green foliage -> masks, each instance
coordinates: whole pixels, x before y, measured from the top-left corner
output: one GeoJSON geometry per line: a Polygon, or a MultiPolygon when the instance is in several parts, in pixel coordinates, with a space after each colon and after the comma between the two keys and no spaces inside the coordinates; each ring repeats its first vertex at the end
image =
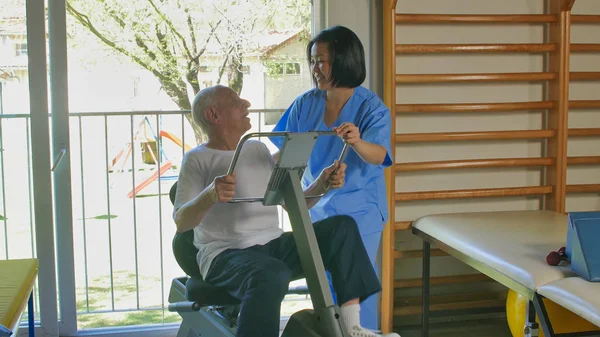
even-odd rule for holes
{"type": "Polygon", "coordinates": [[[264,64],[268,76],[270,77],[274,77],[274,78],[282,76],[284,71],[284,66],[283,68],[284,63],[279,62],[275,61],[265,61],[264,64]]]}
{"type": "Polygon", "coordinates": [[[119,216],[115,215],[111,214],[111,215],[106,214],[104,215],[100,215],[89,218],[88,219],[106,220],[110,219],[114,219],[118,217],[119,216]]]}
{"type": "Polygon", "coordinates": [[[299,71],[294,66],[298,61],[296,57],[290,56],[280,56],[276,58],[268,58],[263,60],[263,65],[265,68],[267,75],[272,78],[278,78],[283,76],[287,73],[291,73],[299,71]]]}
{"type": "Polygon", "coordinates": [[[308,31],[311,22],[310,0],[283,0],[231,1],[209,0],[198,1],[184,0],[171,1],[161,0],[135,0],[126,2],[115,0],[67,0],[68,13],[81,25],[70,25],[69,34],[82,47],[92,35],[108,46],[110,51],[123,55],[154,74],[164,86],[166,91],[181,108],[186,110],[190,108],[186,85],[190,86],[194,94],[199,90],[197,75],[198,68],[204,59],[220,58],[223,62],[223,70],[227,67],[233,72],[241,72],[242,61],[245,55],[256,51],[257,46],[255,37],[271,29],[303,29],[308,31]]]}
{"type": "MultiPolygon", "coordinates": [[[[219,81],[226,72],[230,87],[238,92],[242,90],[244,58],[257,53],[258,47],[256,37],[272,29],[303,29],[308,33],[311,20],[310,0],[204,0],[200,1],[184,0],[67,0],[67,10],[70,16],[78,25],[69,25],[68,33],[75,45],[86,47],[91,36],[105,46],[104,55],[95,56],[100,60],[109,52],[112,57],[119,55],[123,61],[128,60],[153,73],[172,100],[183,110],[191,110],[190,98],[199,91],[198,70],[201,65],[220,59],[219,81]]],[[[90,49],[82,48],[85,60],[93,60],[90,49]]],[[[202,139],[201,131],[196,127],[196,139],[202,139]]]]}

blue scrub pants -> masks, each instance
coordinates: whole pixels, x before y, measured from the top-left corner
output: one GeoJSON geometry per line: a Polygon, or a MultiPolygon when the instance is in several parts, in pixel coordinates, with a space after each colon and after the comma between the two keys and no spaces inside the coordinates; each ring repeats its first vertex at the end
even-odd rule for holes
{"type": "MultiPolygon", "coordinates": [[[[362,327],[375,331],[379,330],[378,299],[377,294],[374,294],[360,303],[360,319],[362,327]]],[[[375,274],[378,275],[377,256],[381,239],[382,231],[370,233],[361,236],[362,240],[375,274]]],[[[329,272],[327,274],[334,298],[334,302],[339,305],[333,289],[332,281],[329,272]]]]}
{"type": "MultiPolygon", "coordinates": [[[[217,255],[214,259],[205,278],[205,282],[225,289],[235,297],[241,300],[241,304],[236,337],[279,337],[280,304],[286,294],[290,281],[304,277],[293,234],[288,232],[264,245],[257,245],[244,249],[229,249],[217,255]]],[[[314,229],[325,268],[330,271],[338,299],[343,303],[356,298],[362,301],[382,290],[377,275],[370,267],[370,257],[363,247],[359,230],[353,218],[348,216],[334,216],[315,223],[314,229]]]]}

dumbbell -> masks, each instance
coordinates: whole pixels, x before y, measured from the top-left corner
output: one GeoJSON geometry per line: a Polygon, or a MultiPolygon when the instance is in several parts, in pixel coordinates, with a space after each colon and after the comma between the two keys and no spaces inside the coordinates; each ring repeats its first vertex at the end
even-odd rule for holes
{"type": "Polygon", "coordinates": [[[559,265],[561,261],[568,261],[568,259],[565,253],[566,249],[565,247],[561,247],[558,251],[553,251],[549,253],[546,257],[546,261],[548,265],[555,266],[559,265]]]}

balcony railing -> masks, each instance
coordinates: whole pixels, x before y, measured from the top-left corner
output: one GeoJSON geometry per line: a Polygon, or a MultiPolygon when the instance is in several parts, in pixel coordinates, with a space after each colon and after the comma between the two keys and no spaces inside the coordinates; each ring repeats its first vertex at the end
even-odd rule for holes
{"type": "MultiPolygon", "coordinates": [[[[144,111],[140,112],[70,113],[70,136],[71,182],[78,323],[80,329],[99,327],[175,323],[180,317],[165,310],[171,279],[183,275],[171,252],[171,240],[175,231],[168,192],[178,175],[178,168],[185,150],[197,145],[196,137],[184,111],[144,111]]],[[[15,258],[36,256],[31,169],[30,116],[25,114],[17,115],[0,115],[0,179],[1,185],[0,258],[15,258]]],[[[267,124],[264,120],[277,120],[278,116],[265,117],[269,114],[281,114],[284,109],[251,110],[252,131],[271,131],[273,126],[267,124]]],[[[302,300],[283,305],[282,315],[286,316],[302,307],[310,306],[310,302],[303,296],[290,296],[291,300],[302,300]]],[[[280,207],[280,226],[285,230],[290,230],[289,220],[280,207]]],[[[262,140],[274,151],[274,146],[267,140],[262,140]]]]}

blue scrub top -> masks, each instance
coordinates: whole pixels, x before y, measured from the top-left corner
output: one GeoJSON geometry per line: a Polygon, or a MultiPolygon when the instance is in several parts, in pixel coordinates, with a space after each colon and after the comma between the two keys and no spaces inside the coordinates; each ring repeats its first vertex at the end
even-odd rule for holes
{"type": "MultiPolygon", "coordinates": [[[[369,164],[362,160],[350,146],[345,159],[347,165],[345,183],[342,188],[331,190],[309,211],[313,222],[335,215],[350,215],[355,219],[362,235],[380,231],[389,217],[384,169],[392,164],[391,153],[391,116],[388,108],[373,92],[359,85],[342,110],[337,119],[329,128],[325,125],[324,118],[326,99],[326,91],[315,88],[299,96],[285,112],[272,131],[302,132],[331,130],[345,122],[351,122],[358,127],[363,140],[384,146],[388,153],[382,165],[369,164]]],[[[305,188],[318,178],[323,169],[331,165],[340,155],[345,142],[338,136],[320,136],[317,140],[301,182],[305,188]]],[[[280,150],[283,144],[283,137],[271,137],[270,139],[280,150]]]]}

